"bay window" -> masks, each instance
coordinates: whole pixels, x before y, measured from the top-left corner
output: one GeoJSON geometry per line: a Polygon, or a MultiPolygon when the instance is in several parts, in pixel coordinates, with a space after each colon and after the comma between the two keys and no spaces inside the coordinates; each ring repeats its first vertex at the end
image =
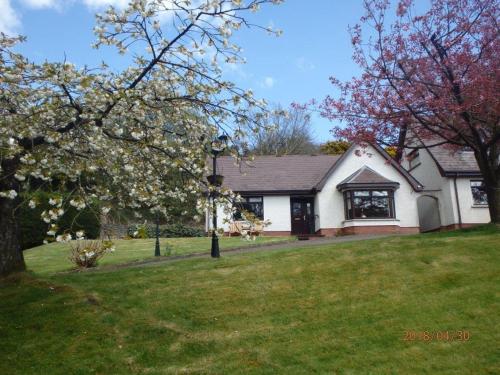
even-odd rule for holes
{"type": "Polygon", "coordinates": [[[391,190],[349,190],[344,191],[345,213],[346,219],[360,219],[393,218],[395,217],[394,203],[394,192],[391,190]]]}

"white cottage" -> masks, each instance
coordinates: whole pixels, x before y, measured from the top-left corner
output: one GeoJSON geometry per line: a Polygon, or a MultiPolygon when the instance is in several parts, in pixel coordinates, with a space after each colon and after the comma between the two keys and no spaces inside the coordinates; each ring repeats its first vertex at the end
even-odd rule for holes
{"type": "MultiPolygon", "coordinates": [[[[225,157],[218,159],[218,174],[224,175],[224,185],[241,195],[244,201],[238,204],[240,208],[252,212],[261,219],[270,221],[271,225],[265,228],[265,235],[327,235],[369,233],[417,233],[420,229],[417,201],[424,187],[418,180],[399,165],[380,147],[376,145],[361,146],[353,145],[344,155],[310,155],[258,156],[253,160],[236,165],[233,158],[225,157]]],[[[229,235],[232,227],[231,223],[242,219],[238,213],[230,218],[220,208],[218,211],[219,223],[229,235]]],[[[207,214],[207,230],[209,230],[211,221],[207,214]]]]}
{"type": "Polygon", "coordinates": [[[451,229],[470,226],[490,222],[490,217],[485,186],[473,152],[469,150],[463,150],[455,151],[444,145],[434,146],[444,141],[440,139],[432,139],[426,140],[421,139],[412,146],[420,148],[406,150],[407,157],[402,161],[402,166],[425,186],[417,202],[419,211],[421,232],[439,229],[451,229]]]}

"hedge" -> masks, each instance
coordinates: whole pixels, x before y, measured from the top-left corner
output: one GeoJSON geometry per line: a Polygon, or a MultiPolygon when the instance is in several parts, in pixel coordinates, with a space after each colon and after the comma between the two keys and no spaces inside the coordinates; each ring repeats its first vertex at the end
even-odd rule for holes
{"type": "MultiPolygon", "coordinates": [[[[201,237],[205,236],[205,232],[201,229],[188,226],[181,224],[172,224],[168,225],[160,225],[160,237],[165,238],[192,237],[201,237]]],[[[133,225],[128,228],[128,236],[136,238],[156,238],[156,226],[152,224],[147,224],[145,225],[133,225]]]]}

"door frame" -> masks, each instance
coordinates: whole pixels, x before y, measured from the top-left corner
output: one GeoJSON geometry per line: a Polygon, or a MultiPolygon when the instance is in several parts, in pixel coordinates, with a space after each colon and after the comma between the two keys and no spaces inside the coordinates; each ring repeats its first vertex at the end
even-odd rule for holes
{"type": "Polygon", "coordinates": [[[290,231],[292,235],[309,234],[315,234],[315,213],[314,206],[315,196],[290,196],[290,204],[291,226],[290,231]],[[293,203],[296,202],[311,203],[311,214],[307,218],[306,223],[306,227],[309,229],[307,233],[297,233],[293,231],[293,203]]]}

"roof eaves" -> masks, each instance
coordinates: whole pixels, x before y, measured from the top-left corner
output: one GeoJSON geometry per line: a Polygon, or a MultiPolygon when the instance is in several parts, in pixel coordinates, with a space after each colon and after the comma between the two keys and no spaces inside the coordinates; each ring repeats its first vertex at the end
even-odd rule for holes
{"type": "Polygon", "coordinates": [[[314,189],[288,190],[234,190],[235,193],[246,196],[261,196],[267,195],[265,196],[276,195],[314,195],[317,191],[313,188],[314,189]]]}
{"type": "Polygon", "coordinates": [[[479,171],[462,171],[446,170],[448,171],[443,171],[443,177],[482,177],[482,173],[479,171]]]}

